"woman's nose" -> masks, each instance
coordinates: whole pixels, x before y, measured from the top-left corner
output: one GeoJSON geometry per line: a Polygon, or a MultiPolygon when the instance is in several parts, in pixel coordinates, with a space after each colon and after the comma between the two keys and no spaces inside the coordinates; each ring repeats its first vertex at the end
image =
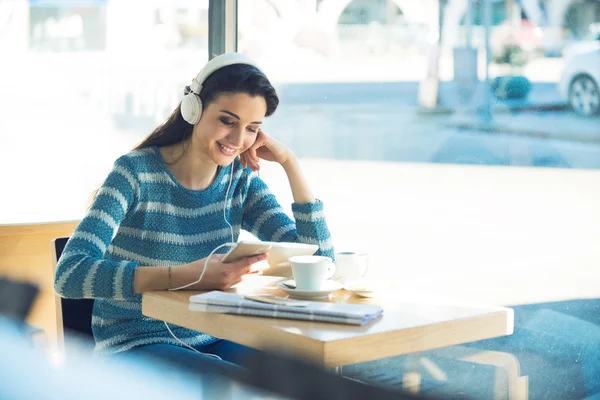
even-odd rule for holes
{"type": "Polygon", "coordinates": [[[243,143],[243,133],[240,129],[237,129],[229,135],[227,139],[229,140],[231,144],[237,146],[235,147],[240,147],[243,143]]]}

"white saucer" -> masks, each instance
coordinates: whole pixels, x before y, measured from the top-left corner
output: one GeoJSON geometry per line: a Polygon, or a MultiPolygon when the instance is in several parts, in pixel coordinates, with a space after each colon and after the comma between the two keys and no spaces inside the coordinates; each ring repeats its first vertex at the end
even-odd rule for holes
{"type": "Polygon", "coordinates": [[[376,296],[380,285],[376,284],[376,283],[363,280],[352,282],[344,284],[344,289],[360,297],[372,298],[376,296]]]}
{"type": "Polygon", "coordinates": [[[343,288],[343,285],[335,281],[329,280],[325,282],[320,290],[311,291],[303,290],[293,289],[284,285],[287,284],[285,283],[295,286],[295,282],[292,278],[292,280],[286,280],[278,283],[277,287],[287,293],[291,297],[295,298],[308,300],[315,299],[321,299],[326,297],[330,294],[339,290],[343,288]]]}
{"type": "Polygon", "coordinates": [[[371,298],[376,296],[376,295],[375,291],[371,290],[361,290],[348,287],[344,287],[344,289],[358,296],[362,297],[371,298]]]}

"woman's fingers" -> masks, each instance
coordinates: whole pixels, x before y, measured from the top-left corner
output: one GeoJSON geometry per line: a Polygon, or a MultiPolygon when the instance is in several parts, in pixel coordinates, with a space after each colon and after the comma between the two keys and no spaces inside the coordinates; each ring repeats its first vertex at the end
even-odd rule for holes
{"type": "Polygon", "coordinates": [[[252,265],[256,263],[267,259],[268,255],[266,254],[261,254],[261,255],[246,257],[236,262],[236,269],[243,269],[247,268],[248,272],[249,271],[252,265]]]}
{"type": "Polygon", "coordinates": [[[256,170],[256,165],[250,161],[252,159],[251,158],[247,153],[247,151],[240,155],[240,160],[242,164],[242,167],[245,168],[248,166],[254,171],[256,170]]]}
{"type": "Polygon", "coordinates": [[[211,260],[215,260],[219,262],[224,258],[225,254],[214,254],[211,256],[211,260]]]}
{"type": "Polygon", "coordinates": [[[251,272],[251,265],[248,265],[236,270],[236,277],[241,277],[251,272]]]}
{"type": "Polygon", "coordinates": [[[243,153],[244,168],[248,167],[249,165],[252,168],[249,162],[249,158],[247,154],[245,153],[243,153]]]}
{"type": "Polygon", "coordinates": [[[244,153],[246,162],[250,166],[253,171],[255,171],[259,169],[258,160],[257,162],[258,158],[256,155],[256,150],[251,147],[250,149],[249,149],[244,153]]]}
{"type": "MultiPolygon", "coordinates": [[[[258,271],[253,268],[253,265],[268,258],[267,254],[260,254],[262,255],[253,256],[244,258],[232,263],[219,264],[221,277],[221,283],[217,286],[221,289],[227,289],[241,281],[244,275],[253,274],[259,274],[263,271],[258,271]]],[[[221,259],[224,255],[219,255],[221,259]]]]}
{"type": "Polygon", "coordinates": [[[268,145],[268,138],[261,129],[259,131],[257,137],[255,141],[247,150],[242,153],[241,158],[243,163],[245,163],[245,166],[250,166],[253,171],[258,171],[260,168],[259,161],[260,163],[260,158],[256,152],[263,147],[268,145]]]}

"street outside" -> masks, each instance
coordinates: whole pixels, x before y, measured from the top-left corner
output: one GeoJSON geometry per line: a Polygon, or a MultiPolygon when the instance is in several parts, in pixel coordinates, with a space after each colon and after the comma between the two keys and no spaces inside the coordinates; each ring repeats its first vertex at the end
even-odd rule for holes
{"type": "MultiPolygon", "coordinates": [[[[280,109],[265,125],[265,129],[291,146],[303,157],[320,158],[447,163],[452,164],[515,165],[542,167],[600,168],[600,131],[597,118],[583,118],[568,110],[557,94],[554,83],[534,83],[530,98],[534,100],[511,110],[508,106],[495,107],[492,124],[478,124],[478,115],[464,115],[422,112],[417,103],[418,82],[371,83],[284,85],[280,91],[283,103],[280,109]],[[535,111],[535,107],[548,105],[559,109],[549,111],[535,111]],[[489,126],[495,127],[494,132],[489,132],[489,126]]],[[[453,84],[442,85],[441,93],[448,99],[454,95],[453,84]]]]}

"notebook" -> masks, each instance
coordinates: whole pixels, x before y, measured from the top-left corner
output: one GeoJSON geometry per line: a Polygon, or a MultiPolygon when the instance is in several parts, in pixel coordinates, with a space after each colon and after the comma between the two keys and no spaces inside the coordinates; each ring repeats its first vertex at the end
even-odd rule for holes
{"type": "Polygon", "coordinates": [[[212,291],[190,297],[190,311],[196,311],[221,313],[274,318],[291,319],[354,325],[363,325],[380,316],[384,312],[381,307],[372,305],[352,304],[340,304],[324,302],[311,302],[307,307],[297,307],[277,305],[258,302],[246,299],[240,295],[218,291],[212,291]]]}

